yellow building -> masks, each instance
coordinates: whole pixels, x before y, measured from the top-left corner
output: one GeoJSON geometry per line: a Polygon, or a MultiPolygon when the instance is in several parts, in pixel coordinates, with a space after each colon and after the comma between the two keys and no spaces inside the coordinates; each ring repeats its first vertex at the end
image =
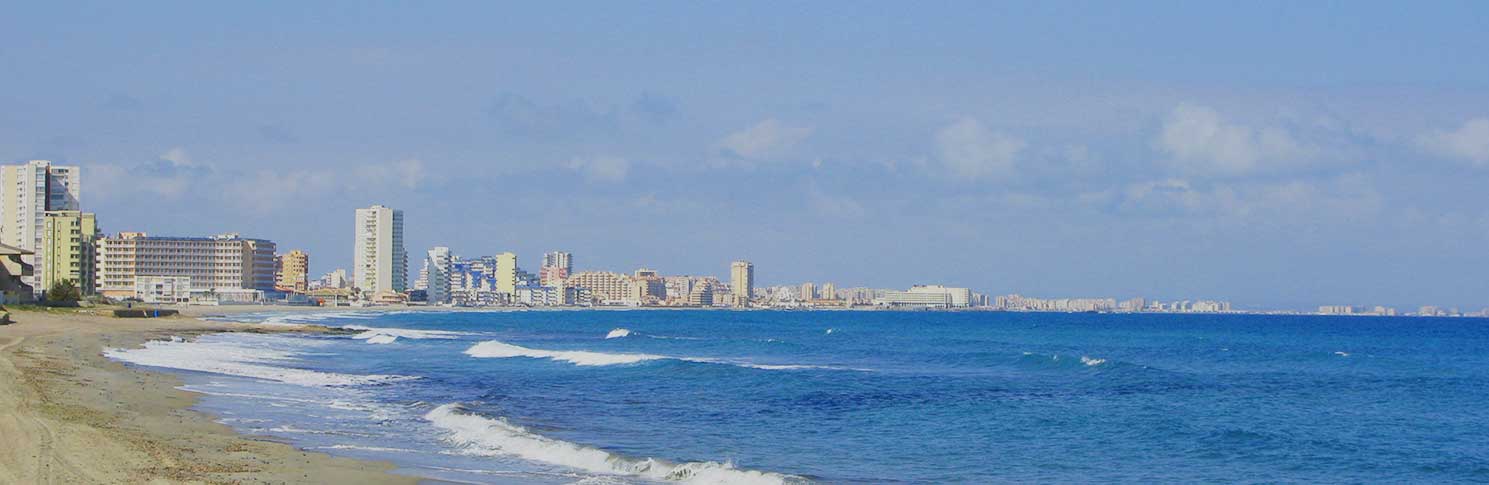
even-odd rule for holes
{"type": "Polygon", "coordinates": [[[517,282],[517,258],[515,254],[510,252],[506,252],[496,256],[496,292],[511,295],[515,295],[517,282]]]}
{"type": "Polygon", "coordinates": [[[308,280],[308,254],[300,250],[293,250],[284,254],[277,256],[276,267],[276,282],[275,289],[280,291],[302,293],[307,292],[308,280]]]}
{"type": "Polygon", "coordinates": [[[71,281],[83,295],[94,294],[96,286],[96,240],[99,235],[95,215],[74,210],[45,212],[42,234],[42,251],[39,268],[42,291],[47,291],[55,284],[62,281],[71,281]]]}
{"type": "Polygon", "coordinates": [[[730,286],[735,298],[735,304],[738,306],[746,306],[750,300],[754,284],[754,268],[753,264],[747,261],[734,261],[731,265],[730,282],[730,286]]]}

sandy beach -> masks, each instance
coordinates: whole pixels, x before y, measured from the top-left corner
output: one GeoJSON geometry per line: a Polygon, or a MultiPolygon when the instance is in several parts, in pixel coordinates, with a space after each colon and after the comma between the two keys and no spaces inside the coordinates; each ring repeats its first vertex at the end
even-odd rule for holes
{"type": "Polygon", "coordinates": [[[287,331],[293,328],[262,329],[251,325],[202,322],[195,315],[229,313],[217,308],[191,308],[179,317],[153,319],[119,319],[85,310],[15,311],[15,324],[0,326],[0,457],[0,484],[145,483],[342,483],[375,484],[416,483],[418,479],[388,473],[392,464],[353,460],[299,450],[288,445],[240,435],[212,418],[189,409],[198,400],[195,394],[177,389],[181,381],[170,375],[131,369],[102,357],[103,348],[138,346],[147,340],[225,331],[287,331]]]}

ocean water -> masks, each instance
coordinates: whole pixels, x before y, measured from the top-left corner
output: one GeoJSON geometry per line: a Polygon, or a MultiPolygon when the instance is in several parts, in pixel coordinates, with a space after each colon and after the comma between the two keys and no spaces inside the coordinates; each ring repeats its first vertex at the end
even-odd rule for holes
{"type": "Polygon", "coordinates": [[[358,329],[352,336],[223,334],[106,352],[118,361],[181,373],[189,389],[205,394],[198,407],[238,430],[333,454],[393,461],[402,473],[463,483],[829,483],[1151,482],[1487,482],[1489,472],[1489,320],[1291,316],[884,312],[653,311],[528,311],[524,312],[361,312],[233,316],[231,320],[319,323],[358,329]]]}

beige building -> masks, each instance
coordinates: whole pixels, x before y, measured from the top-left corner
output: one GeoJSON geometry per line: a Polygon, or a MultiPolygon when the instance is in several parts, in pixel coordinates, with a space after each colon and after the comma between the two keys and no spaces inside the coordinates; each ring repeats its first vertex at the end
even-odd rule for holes
{"type": "Polygon", "coordinates": [[[517,283],[517,258],[515,254],[510,252],[507,252],[496,255],[496,266],[494,275],[496,280],[496,291],[510,296],[515,296],[517,283]]]}
{"type": "Polygon", "coordinates": [[[736,305],[741,306],[747,305],[751,297],[754,284],[754,268],[753,264],[747,261],[736,261],[731,264],[730,281],[730,286],[735,297],[736,301],[736,305]]]}
{"type": "Polygon", "coordinates": [[[189,276],[192,290],[223,290],[246,289],[273,291],[275,283],[274,243],[268,240],[244,238],[235,233],[206,237],[151,237],[144,233],[128,232],[98,240],[98,292],[112,298],[135,297],[136,276],[189,276]]]}
{"type": "Polygon", "coordinates": [[[666,300],[668,295],[666,282],[656,271],[648,269],[639,269],[634,272],[632,279],[630,299],[644,305],[653,305],[658,304],[666,300]]]}
{"type": "Polygon", "coordinates": [[[352,284],[366,295],[375,295],[386,292],[402,292],[407,288],[408,263],[403,238],[403,211],[379,205],[370,207],[356,210],[354,260],[352,284]]]}
{"type": "Polygon", "coordinates": [[[287,292],[304,293],[308,288],[308,254],[300,250],[293,250],[276,257],[276,290],[287,292]]]}
{"type": "Polygon", "coordinates": [[[96,289],[96,241],[99,235],[95,214],[77,211],[49,211],[44,214],[42,251],[39,269],[41,276],[39,280],[43,292],[47,291],[55,284],[62,281],[71,281],[79,290],[80,294],[87,295],[93,294],[96,289]]]}
{"type": "Polygon", "coordinates": [[[595,271],[578,272],[563,281],[568,288],[585,288],[589,290],[594,298],[610,303],[619,303],[627,300],[631,293],[631,286],[630,279],[620,273],[595,271]]]}
{"type": "Polygon", "coordinates": [[[25,282],[38,294],[46,289],[40,281],[42,275],[41,266],[47,249],[43,247],[43,229],[46,211],[80,211],[80,168],[72,166],[58,166],[44,160],[34,160],[24,164],[0,166],[0,243],[29,251],[22,259],[37,269],[34,274],[24,277],[25,282]]]}
{"type": "Polygon", "coordinates": [[[807,282],[800,285],[799,296],[800,301],[809,301],[815,299],[817,294],[815,283],[807,282]]]}

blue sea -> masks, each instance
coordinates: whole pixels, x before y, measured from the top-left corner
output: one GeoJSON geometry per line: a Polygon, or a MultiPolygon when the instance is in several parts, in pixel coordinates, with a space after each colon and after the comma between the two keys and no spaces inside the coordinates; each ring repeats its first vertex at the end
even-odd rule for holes
{"type": "Polygon", "coordinates": [[[340,325],[356,332],[340,335],[231,333],[153,342],[141,349],[109,349],[110,358],[183,375],[186,388],[204,394],[197,407],[240,431],[336,455],[392,461],[406,474],[458,483],[852,483],[1191,482],[1426,483],[1489,481],[1489,320],[1307,316],[896,312],[638,311],[364,312],[236,315],[223,320],[340,325]]]}

